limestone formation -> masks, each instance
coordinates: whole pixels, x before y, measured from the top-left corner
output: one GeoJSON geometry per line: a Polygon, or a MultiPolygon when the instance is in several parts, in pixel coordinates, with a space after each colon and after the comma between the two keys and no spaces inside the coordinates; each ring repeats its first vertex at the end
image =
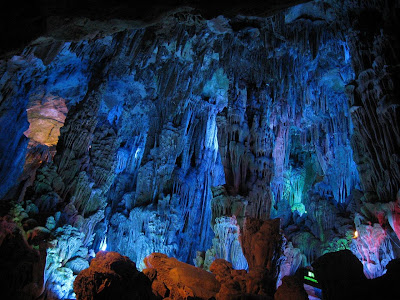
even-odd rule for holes
{"type": "Polygon", "coordinates": [[[241,242],[244,256],[246,257],[249,267],[249,276],[251,279],[247,284],[247,291],[250,293],[272,296],[275,290],[276,282],[278,277],[280,261],[283,250],[283,240],[280,231],[280,220],[276,219],[265,221],[250,218],[246,218],[242,235],[241,236],[241,242]]]}
{"type": "Polygon", "coordinates": [[[5,299],[15,299],[19,300],[34,299],[38,297],[43,293],[44,287],[43,275],[46,256],[46,245],[40,245],[39,250],[33,249],[27,242],[22,232],[14,222],[8,217],[0,217],[0,279],[2,284],[3,290],[2,294],[5,299]]]}
{"type": "Polygon", "coordinates": [[[193,298],[202,299],[209,299],[216,296],[216,295],[220,289],[220,284],[213,274],[199,268],[180,262],[174,258],[170,258],[164,254],[158,253],[153,253],[145,258],[146,269],[142,272],[151,279],[151,286],[155,295],[163,298],[178,299],[176,300],[193,298]]]}
{"type": "Polygon", "coordinates": [[[100,251],[92,261],[90,267],[82,271],[77,277],[74,283],[74,290],[77,300],[114,299],[137,299],[150,300],[155,298],[151,290],[150,282],[146,276],[137,270],[135,264],[127,257],[114,252],[104,252],[100,251]]]}
{"type": "MultiPolygon", "coordinates": [[[[173,264],[195,262],[205,273],[212,265],[219,279],[209,291],[215,297],[272,297],[277,287],[284,283],[283,289],[299,284],[292,280],[298,269],[309,266],[321,256],[349,248],[362,264],[365,275],[378,285],[391,260],[400,256],[398,207],[393,202],[400,187],[399,74],[399,1],[386,0],[234,1],[228,6],[219,2],[156,0],[146,2],[98,0],[94,8],[92,1],[35,1],[31,3],[11,2],[2,8],[5,13],[0,19],[5,45],[0,45],[0,217],[11,218],[27,241],[26,256],[38,246],[44,268],[42,297],[50,299],[73,298],[72,281],[100,249],[119,252],[133,260],[139,270],[145,268],[144,259],[153,253],[162,253],[170,258],[152,255],[173,264]]],[[[155,270],[147,271],[159,295],[166,295],[178,285],[168,286],[155,270]]],[[[200,293],[189,279],[185,290],[200,293]]],[[[198,273],[184,264],[183,271],[198,273]]],[[[32,298],[37,298],[37,290],[32,288],[32,298]]]]}

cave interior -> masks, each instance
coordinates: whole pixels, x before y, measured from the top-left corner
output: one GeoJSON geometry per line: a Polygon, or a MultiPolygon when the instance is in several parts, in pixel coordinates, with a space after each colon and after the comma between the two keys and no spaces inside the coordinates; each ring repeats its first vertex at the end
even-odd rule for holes
{"type": "Polygon", "coordinates": [[[15,1],[5,5],[1,26],[3,38],[0,49],[0,280],[4,286],[2,299],[287,299],[388,299],[385,295],[400,295],[396,286],[400,273],[400,42],[400,0],[230,1],[169,1],[152,0],[137,4],[126,1],[15,1]]]}

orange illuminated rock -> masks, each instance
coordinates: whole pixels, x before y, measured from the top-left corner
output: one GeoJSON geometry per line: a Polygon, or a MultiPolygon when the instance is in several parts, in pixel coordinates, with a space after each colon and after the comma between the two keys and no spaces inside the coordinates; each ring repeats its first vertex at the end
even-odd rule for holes
{"type": "Polygon", "coordinates": [[[221,287],[217,295],[216,294],[216,299],[221,300],[227,300],[239,298],[246,294],[246,280],[247,272],[244,270],[234,270],[231,263],[223,259],[216,259],[210,266],[210,271],[215,274],[216,278],[220,283],[221,287]]]}
{"type": "Polygon", "coordinates": [[[28,130],[24,134],[29,138],[41,144],[49,146],[56,145],[60,134],[60,128],[63,126],[68,110],[64,99],[57,97],[48,97],[39,101],[35,101],[31,107],[27,109],[28,119],[30,125],[28,130]]]}
{"type": "Polygon", "coordinates": [[[216,296],[220,288],[220,284],[216,279],[214,275],[204,270],[179,261],[174,258],[170,258],[164,254],[158,253],[153,253],[145,258],[144,262],[147,268],[143,272],[152,282],[152,288],[154,293],[162,298],[167,297],[171,299],[186,299],[190,298],[209,299],[216,296]]]}
{"type": "Polygon", "coordinates": [[[147,277],[137,270],[135,263],[131,261],[128,257],[123,256],[116,252],[108,252],[100,251],[91,262],[90,267],[80,272],[74,282],[74,291],[78,300],[111,299],[116,299],[120,300],[127,299],[141,299],[146,300],[155,299],[151,291],[150,282],[147,277]]]}
{"type": "Polygon", "coordinates": [[[279,260],[283,252],[283,240],[280,231],[280,219],[273,219],[264,221],[259,219],[251,218],[246,218],[241,238],[242,249],[249,266],[249,272],[246,278],[247,292],[265,296],[267,295],[272,296],[275,291],[276,281],[277,279],[276,272],[279,268],[279,260]]]}

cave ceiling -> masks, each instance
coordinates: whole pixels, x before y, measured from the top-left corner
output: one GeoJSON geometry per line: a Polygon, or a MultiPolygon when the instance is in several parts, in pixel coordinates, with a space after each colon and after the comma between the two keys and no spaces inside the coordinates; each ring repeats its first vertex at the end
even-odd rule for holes
{"type": "MultiPolygon", "coordinates": [[[[10,262],[45,267],[46,282],[34,283],[56,299],[68,299],[73,296],[73,281],[99,249],[115,251],[130,258],[140,271],[152,260],[159,264],[180,265],[166,255],[211,271],[220,264],[230,270],[265,270],[273,286],[281,284],[284,276],[294,275],[299,268],[308,267],[322,255],[340,250],[350,250],[360,263],[367,279],[384,275],[388,262],[400,256],[400,152],[400,98],[399,15],[400,1],[321,0],[317,1],[194,1],[48,1],[7,2],[1,20],[0,75],[0,209],[3,227],[21,233],[15,243],[25,244],[10,262]]],[[[26,289],[24,281],[14,289],[26,289]]],[[[3,243],[7,249],[16,245],[3,243]]]]}

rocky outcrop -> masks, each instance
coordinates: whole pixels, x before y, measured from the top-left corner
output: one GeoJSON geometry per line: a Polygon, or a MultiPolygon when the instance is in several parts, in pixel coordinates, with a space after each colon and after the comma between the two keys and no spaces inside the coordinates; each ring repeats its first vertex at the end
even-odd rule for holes
{"type": "Polygon", "coordinates": [[[321,285],[323,299],[366,299],[370,300],[377,299],[389,299],[395,297],[397,287],[395,282],[400,273],[399,263],[398,259],[392,260],[387,266],[387,274],[374,279],[366,279],[363,273],[363,265],[349,250],[325,254],[313,264],[315,276],[318,281],[321,285]]]}
{"type": "Polygon", "coordinates": [[[292,275],[294,276],[287,276],[283,277],[282,282],[282,283],[277,290],[274,296],[274,300],[288,300],[286,299],[295,300],[305,300],[309,299],[308,295],[305,290],[304,287],[303,279],[301,277],[292,275]]]}
{"type": "Polygon", "coordinates": [[[280,220],[278,219],[263,221],[256,219],[246,218],[241,238],[241,243],[244,255],[245,256],[249,266],[249,272],[247,286],[247,292],[267,296],[272,296],[275,291],[276,283],[278,276],[281,256],[283,253],[283,239],[280,230],[280,220]]]}
{"type": "Polygon", "coordinates": [[[2,294],[5,299],[27,300],[36,299],[44,292],[44,281],[43,274],[45,265],[46,249],[46,245],[42,243],[39,247],[39,251],[31,247],[28,243],[19,227],[8,217],[0,217],[0,280],[4,288],[2,294]]]}
{"type": "MultiPolygon", "coordinates": [[[[306,265],[306,259],[304,255],[299,248],[293,247],[292,243],[284,240],[284,248],[282,257],[281,257],[279,277],[278,276],[277,287],[280,286],[284,277],[294,275],[299,268],[306,265]]],[[[291,285],[292,280],[289,280],[288,284],[291,285]]]]}
{"type": "MultiPolygon", "coordinates": [[[[226,15],[217,16],[215,9],[208,15],[201,4],[184,1],[200,9],[169,10],[164,16],[156,13],[146,25],[109,19],[119,9],[111,11],[104,20],[75,18],[64,22],[55,17],[49,21],[49,35],[30,44],[16,56],[0,62],[0,199],[15,200],[14,210],[21,214],[20,223],[29,233],[29,242],[37,243],[47,235],[54,236],[53,248],[49,250],[45,275],[47,288],[54,287],[63,298],[72,296],[71,281],[89,258],[89,250],[95,251],[107,241],[107,249],[120,252],[136,262],[138,269],[144,268],[142,260],[152,252],[161,252],[185,262],[192,262],[199,251],[198,262],[206,269],[218,258],[228,259],[235,268],[248,268],[246,292],[271,296],[284,275],[292,275],[300,265],[309,264],[325,253],[350,248],[362,261],[370,278],[383,274],[389,259],[399,255],[393,248],[391,227],[377,226],[376,216],[366,216],[362,224],[354,223],[361,204],[386,203],[392,201],[400,183],[398,119],[398,38],[393,29],[398,27],[398,5],[396,1],[358,1],[325,0],[306,3],[269,15],[248,16],[258,5],[240,14],[228,7],[226,15]],[[288,243],[283,242],[274,218],[279,218],[288,243]],[[21,208],[36,210],[36,214],[25,216],[21,208]],[[69,235],[73,244],[62,250],[69,235]],[[359,239],[352,241],[355,228],[359,230],[359,239]],[[31,132],[27,131],[29,118],[32,124],[31,132]],[[34,124],[46,124],[39,131],[34,124]],[[29,144],[24,132],[32,139],[29,144]]],[[[387,217],[396,231],[399,220],[387,217]]]]}
{"type": "Polygon", "coordinates": [[[216,279],[221,285],[221,286],[216,296],[216,299],[220,300],[240,298],[242,296],[247,293],[246,284],[246,278],[247,272],[244,270],[234,270],[231,263],[223,259],[217,259],[212,262],[210,267],[210,271],[214,274],[216,279]]]}
{"type": "Polygon", "coordinates": [[[31,102],[27,111],[29,126],[28,130],[24,133],[30,140],[30,142],[36,141],[35,142],[49,146],[57,145],[59,134],[60,136],[60,128],[63,126],[68,110],[65,104],[65,99],[49,96],[42,99],[40,96],[31,102]]]}
{"type": "Polygon", "coordinates": [[[212,247],[205,252],[204,259],[201,264],[195,266],[203,267],[208,270],[212,262],[216,259],[223,259],[228,261],[232,263],[234,269],[241,270],[248,270],[248,265],[246,259],[243,254],[243,251],[239,240],[240,232],[240,228],[235,217],[220,217],[215,219],[214,222],[215,222],[213,230],[215,235],[212,241],[212,247]]]}
{"type": "Polygon", "coordinates": [[[44,276],[46,290],[45,291],[46,297],[50,299],[67,299],[73,297],[73,284],[78,273],[89,266],[87,259],[88,257],[88,250],[83,244],[86,236],[76,228],[70,225],[66,225],[58,228],[53,228],[52,237],[49,243],[50,244],[47,250],[46,261],[44,276]]]}
{"type": "Polygon", "coordinates": [[[353,239],[350,249],[358,258],[362,263],[364,267],[364,273],[367,278],[372,279],[383,275],[386,270],[386,266],[391,260],[395,258],[395,253],[391,241],[390,233],[385,230],[380,224],[365,224],[365,220],[361,223],[361,218],[358,214],[355,220],[357,233],[357,237],[353,239]]]}
{"type": "Polygon", "coordinates": [[[147,300],[156,299],[152,293],[149,279],[142,273],[137,270],[135,263],[131,261],[128,257],[119,254],[115,252],[101,252],[97,253],[96,257],[91,262],[90,267],[84,270],[79,274],[74,282],[74,291],[78,300],[113,299],[140,299],[147,300]]]}
{"type": "Polygon", "coordinates": [[[193,298],[200,299],[209,299],[216,296],[216,295],[220,289],[220,284],[216,279],[214,275],[204,270],[179,261],[174,258],[170,258],[164,254],[158,253],[153,253],[145,258],[146,269],[143,270],[144,274],[150,279],[152,288],[155,295],[162,298],[168,297],[171,299],[189,299],[193,298]]]}
{"type": "MultiPolygon", "coordinates": [[[[53,163],[41,166],[27,197],[50,214],[61,211],[60,226],[65,223],[73,225],[89,236],[96,232],[96,245],[107,236],[109,250],[118,250],[140,263],[145,256],[156,251],[161,251],[187,262],[193,261],[197,250],[204,251],[212,245],[213,233],[209,225],[218,217],[235,217],[241,227],[246,216],[267,220],[271,217],[283,217],[288,224],[292,211],[305,215],[314,200],[308,195],[317,194],[334,204],[344,203],[358,183],[350,146],[351,125],[344,88],[352,74],[343,41],[327,24],[333,21],[330,6],[326,10],[320,2],[277,14],[273,19],[264,18],[256,19],[240,16],[207,19],[194,14],[172,12],[150,26],[125,31],[116,26],[118,33],[45,47],[36,43],[4,69],[4,109],[11,108],[12,98],[22,102],[20,116],[28,106],[28,99],[20,100],[27,94],[40,101],[53,97],[65,100],[68,113],[60,135],[53,163]],[[211,210],[212,186],[222,189],[215,194],[215,206],[211,210]],[[314,15],[317,21],[302,17],[299,10],[314,15]],[[154,223],[147,225],[149,215],[155,215],[154,223]],[[95,226],[108,228],[95,232],[95,226]],[[27,90],[17,90],[15,86],[24,86],[27,90]],[[162,223],[172,215],[166,227],[162,223]]],[[[13,157],[21,153],[23,146],[7,145],[5,153],[14,152],[13,157]]],[[[329,205],[315,209],[320,219],[329,213],[329,205]]],[[[14,122],[10,131],[22,126],[22,122],[14,122]]],[[[222,239],[215,244],[223,245],[225,232],[219,232],[222,239]]],[[[4,123],[14,112],[2,116],[4,123]]],[[[0,170],[4,175],[8,167],[0,170]]],[[[228,226],[218,225],[226,231],[228,226]]]]}
{"type": "Polygon", "coordinates": [[[334,252],[326,254],[316,260],[313,264],[315,276],[321,285],[322,293],[324,299],[352,299],[349,293],[353,288],[354,286],[365,285],[366,283],[366,279],[363,273],[363,267],[361,263],[351,251],[347,250],[341,250],[343,251],[334,252]]]}
{"type": "Polygon", "coordinates": [[[399,23],[398,8],[398,3],[390,1],[385,1],[369,3],[359,3],[355,1],[349,1],[343,10],[345,23],[348,27],[346,33],[355,73],[355,80],[346,89],[350,97],[351,115],[354,124],[353,147],[356,161],[364,189],[372,194],[369,202],[388,202],[395,198],[396,193],[400,185],[400,162],[398,150],[400,146],[400,135],[398,129],[398,119],[400,112],[399,96],[400,92],[399,87],[394,83],[399,81],[400,75],[399,67],[400,59],[395,50],[399,47],[398,34],[392,29],[397,27],[399,23]],[[373,27],[372,24],[380,24],[373,27]]]}

